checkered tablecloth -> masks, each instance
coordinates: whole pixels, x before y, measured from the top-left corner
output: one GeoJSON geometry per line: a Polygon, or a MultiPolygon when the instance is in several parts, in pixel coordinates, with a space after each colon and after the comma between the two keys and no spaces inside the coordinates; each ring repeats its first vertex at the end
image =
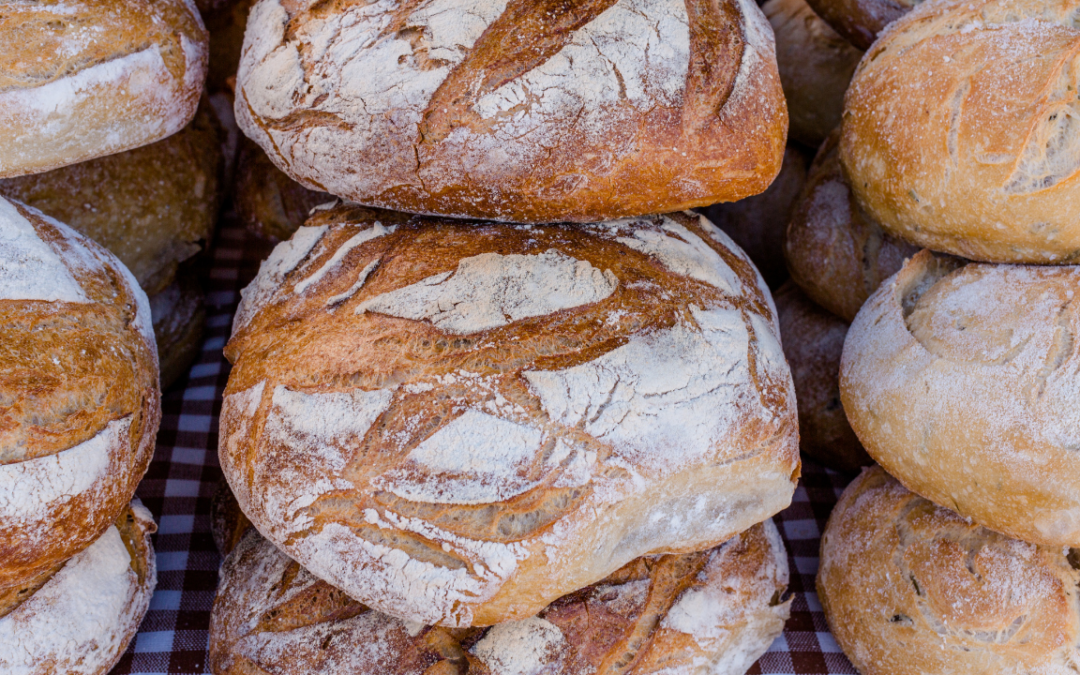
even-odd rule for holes
{"type": "MultiPolygon", "coordinates": [[[[203,270],[207,292],[208,318],[201,356],[190,372],[163,395],[163,414],[155,456],[137,494],[154,515],[160,527],[153,540],[157,552],[158,584],[145,621],[112,675],[209,674],[207,649],[209,619],[221,560],[210,534],[210,502],[221,473],[217,461],[218,414],[230,367],[222,354],[241,289],[256,274],[260,254],[232,214],[226,214],[203,270]]],[[[775,518],[787,547],[791,570],[792,614],[783,634],[748,673],[757,674],[843,674],[856,673],[829,633],[814,589],[820,534],[832,508],[850,478],[804,462],[802,479],[790,507],[775,518]]]]}

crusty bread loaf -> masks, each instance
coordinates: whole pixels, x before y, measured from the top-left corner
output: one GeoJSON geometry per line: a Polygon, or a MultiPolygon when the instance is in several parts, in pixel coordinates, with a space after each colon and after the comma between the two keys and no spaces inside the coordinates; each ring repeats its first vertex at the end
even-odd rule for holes
{"type": "Polygon", "coordinates": [[[848,487],[831,515],[822,537],[817,592],[834,637],[861,675],[984,675],[992,673],[1044,675],[1074,673],[1080,660],[1080,577],[1073,554],[1059,547],[1044,547],[1011,539],[981,527],[906,490],[878,466],[867,470],[848,487]]]}
{"type": "Polygon", "coordinates": [[[1080,372],[1080,317],[1075,300],[1080,268],[969,264],[921,251],[869,299],[850,328],[845,345],[841,371],[841,396],[850,423],[871,456],[913,491],[984,526],[1027,541],[1056,546],[1080,546],[1080,372]]]}
{"type": "Polygon", "coordinates": [[[168,287],[149,299],[154,331],[159,355],[161,388],[165,389],[185,374],[200,353],[206,314],[203,289],[196,269],[185,265],[179,272],[176,280],[168,287]]]}
{"type": "Polygon", "coordinates": [[[813,301],[849,322],[853,321],[860,307],[882,282],[900,269],[905,259],[918,252],[919,248],[888,234],[862,209],[854,198],[841,168],[838,152],[840,133],[838,128],[823,144],[810,168],[803,191],[793,208],[784,243],[784,253],[791,277],[813,301]]]}
{"type": "Polygon", "coordinates": [[[306,220],[312,208],[337,200],[327,193],[306,189],[276,167],[257,144],[245,138],[241,143],[234,199],[237,212],[250,232],[260,240],[272,244],[287,240],[306,220]]]}
{"type": "Polygon", "coordinates": [[[921,0],[807,0],[811,8],[836,31],[847,39],[857,48],[863,50],[869,49],[881,31],[890,23],[901,17],[923,1],[921,0]]]}
{"type": "Polygon", "coordinates": [[[814,149],[818,148],[831,131],[840,124],[844,106],[844,96],[852,75],[863,53],[837,33],[808,6],[806,0],[770,0],[761,6],[775,33],[777,66],[789,113],[791,138],[814,149]]]}
{"type": "Polygon", "coordinates": [[[223,402],[219,451],[222,467],[245,513],[262,533],[308,569],[378,611],[427,623],[485,625],[532,616],[553,599],[600,580],[637,556],[709,549],[788,505],[799,471],[794,394],[779,340],[771,298],[752,265],[725,235],[703,218],[684,213],[583,226],[525,226],[427,218],[347,206],[319,211],[288,241],[278,246],[244,294],[225,353],[234,364],[223,402]]]}
{"type": "Polygon", "coordinates": [[[847,96],[840,155],[855,194],[868,212],[888,231],[930,249],[980,261],[1028,263],[1064,263],[1080,259],[1080,116],[1073,69],[1077,67],[1080,32],[1076,23],[1080,0],[1049,3],[1038,0],[930,0],[895,22],[867,54],[853,80],[847,96]]]}
{"type": "Polygon", "coordinates": [[[261,145],[276,165],[304,185],[364,204],[412,212],[520,222],[587,222],[671,211],[738,199],[764,191],[780,169],[788,118],[776,69],[772,30],[752,0],[481,0],[473,3],[395,2],[373,6],[366,1],[260,0],[250,14],[238,79],[236,114],[242,130],[261,145]]]}
{"type": "Polygon", "coordinates": [[[198,252],[211,235],[221,201],[222,150],[218,125],[207,104],[200,107],[196,118],[180,132],[161,141],[140,148],[40,174],[0,180],[0,195],[28,204],[66,224],[109,249],[129,268],[148,295],[153,296],[173,283],[178,264],[198,252]]]}
{"type": "Polygon", "coordinates": [[[156,582],[156,566],[150,536],[157,529],[149,511],[135,499],[90,547],[60,565],[58,569],[28,586],[0,593],[0,670],[7,675],[106,675],[118,661],[138,629],[147,610],[156,582]]]}
{"type": "Polygon", "coordinates": [[[636,559],[601,582],[559,599],[535,616],[489,628],[446,629],[415,624],[372,611],[304,570],[251,529],[223,566],[210,629],[210,664],[213,675],[247,675],[256,671],[297,675],[411,675],[465,673],[472,675],[587,675],[616,672],[627,675],[742,675],[779,635],[788,616],[790,601],[782,601],[789,580],[785,548],[774,525],[769,519],[710,551],[636,559]]]}
{"type": "Polygon", "coordinates": [[[21,586],[90,545],[109,527],[130,499],[151,458],[160,416],[157,357],[147,298],[125,267],[102,247],[34,209],[0,198],[0,342],[4,347],[0,355],[0,589],[21,586]]]}
{"type": "Polygon", "coordinates": [[[851,472],[873,463],[852,430],[841,403],[839,388],[839,370],[848,323],[811,302],[795,284],[788,282],[776,292],[775,299],[784,353],[791,370],[796,396],[800,434],[800,448],[806,457],[839,471],[851,472]]]}
{"type": "Polygon", "coordinates": [[[40,172],[135,148],[178,132],[194,115],[206,74],[207,35],[192,0],[67,0],[63,2],[5,2],[0,9],[0,137],[0,178],[40,172]]]}
{"type": "Polygon", "coordinates": [[[802,150],[790,143],[785,151],[782,168],[776,179],[765,192],[734,202],[717,204],[704,209],[707,218],[723,231],[747,254],[758,269],[770,288],[777,288],[787,279],[788,274],[783,257],[783,247],[784,235],[796,201],[800,194],[806,179],[808,161],[802,150]]]}

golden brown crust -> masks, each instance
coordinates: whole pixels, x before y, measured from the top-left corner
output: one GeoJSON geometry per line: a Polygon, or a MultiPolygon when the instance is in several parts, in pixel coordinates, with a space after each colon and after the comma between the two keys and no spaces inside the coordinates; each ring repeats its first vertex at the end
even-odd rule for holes
{"type": "Polygon", "coordinates": [[[837,33],[808,6],[806,0],[770,0],[761,7],[776,34],[776,56],[779,75],[787,103],[790,120],[789,137],[813,149],[818,148],[828,135],[840,124],[844,106],[844,95],[862,53],[837,33]]]}
{"type": "Polygon", "coordinates": [[[788,282],[774,294],[785,355],[791,368],[796,394],[800,432],[800,448],[804,455],[833,469],[850,472],[873,463],[851,428],[841,403],[839,387],[839,372],[844,342],[848,329],[846,322],[812,303],[795,284],[788,282]]]}
{"type": "Polygon", "coordinates": [[[182,268],[172,285],[149,299],[160,362],[160,377],[162,389],[166,389],[186,373],[201,352],[203,331],[206,317],[206,309],[204,301],[204,292],[195,268],[182,268]]]}
{"type": "Polygon", "coordinates": [[[784,253],[792,279],[813,301],[850,323],[866,299],[886,279],[899,270],[905,260],[920,249],[886,233],[859,205],[852,194],[841,167],[838,152],[840,133],[838,128],[825,141],[811,165],[803,191],[794,208],[784,244],[784,253]]]}
{"type": "Polygon", "coordinates": [[[681,214],[583,226],[520,226],[429,218],[344,206],[319,212],[269,259],[244,295],[225,354],[235,363],[225,395],[218,455],[245,514],[274,542],[326,580],[383,611],[449,625],[481,625],[530,616],[556,597],[591,583],[639,554],[707,549],[786,504],[798,469],[793,393],[776,332],[771,301],[752,265],[721,232],[702,218],[681,214]],[[452,469],[458,452],[476,462],[452,469]],[[494,437],[504,442],[479,452],[494,437]]]}
{"type": "Polygon", "coordinates": [[[248,230],[267,243],[276,244],[289,238],[307,219],[311,210],[315,207],[336,200],[328,193],[310,190],[302,186],[276,167],[257,144],[245,137],[241,141],[237,170],[235,204],[237,212],[246,225],[248,230]]]}
{"type": "Polygon", "coordinates": [[[1080,104],[1075,93],[1075,72],[1080,62],[1080,33],[1074,21],[1080,4],[1077,0],[1049,3],[1027,0],[931,0],[894,23],[865,57],[847,94],[840,157],[858,200],[886,231],[933,250],[985,262],[1066,263],[1080,258],[1080,125],[1080,104]]]}
{"type": "Polygon", "coordinates": [[[1076,648],[1080,635],[1080,598],[1077,591],[1080,576],[1061,547],[1043,547],[1008,538],[978,526],[908,491],[878,466],[867,470],[849,486],[832,513],[822,539],[817,589],[830,629],[845,653],[862,675],[982,675],[986,673],[1025,673],[1045,675],[1074,672],[1080,657],[1076,648]]]}
{"type": "Polygon", "coordinates": [[[984,526],[1027,541],[1056,546],[1080,545],[1080,424],[1077,419],[1080,363],[1080,317],[1074,296],[1080,276],[1079,267],[987,265],[934,256],[925,251],[917,255],[869,299],[847,333],[841,371],[841,397],[850,423],[870,455],[911,490],[984,526]]]}
{"type": "Polygon", "coordinates": [[[205,77],[207,35],[195,7],[187,0],[74,0],[64,3],[8,2],[0,10],[0,124],[8,138],[0,152],[0,176],[7,177],[39,172],[134,148],[175,133],[193,117],[205,77]]]}
{"type": "Polygon", "coordinates": [[[797,146],[789,144],[785,151],[781,170],[776,179],[765,192],[734,202],[714,205],[703,210],[707,217],[730,237],[748,255],[760,272],[770,288],[777,288],[789,276],[782,255],[785,232],[795,204],[806,180],[808,159],[797,146]]]}
{"type": "Polygon", "coordinates": [[[430,2],[405,2],[374,10],[355,0],[329,2],[261,0],[252,11],[238,79],[236,116],[243,130],[264,148],[274,163],[303,185],[366,204],[412,212],[523,222],[590,222],[708,205],[761,193],[779,171],[788,118],[776,70],[772,33],[759,9],[749,0],[632,0],[485,0],[468,8],[434,9],[430,2]],[[359,48],[356,36],[372,30],[373,39],[359,48]]]}
{"type": "Polygon", "coordinates": [[[857,48],[863,50],[869,49],[883,29],[890,23],[901,17],[923,1],[921,0],[806,0],[812,9],[837,32],[848,40],[857,48]]]}
{"type": "Polygon", "coordinates": [[[251,530],[224,564],[211,622],[210,665],[214,675],[242,675],[265,672],[335,675],[376,672],[388,675],[452,674],[495,675],[511,672],[542,672],[560,675],[603,673],[688,675],[707,671],[719,675],[741,675],[781,631],[790,603],[781,601],[787,587],[787,562],[782,543],[770,520],[708,552],[637,559],[598,583],[556,600],[536,617],[491,628],[451,629],[414,625],[372,611],[309,573],[251,530]],[[515,670],[514,655],[529,661],[533,670],[515,670]]]}
{"type": "Polygon", "coordinates": [[[173,283],[178,264],[198,252],[211,235],[222,198],[223,160],[220,137],[221,131],[205,100],[194,120],[180,132],[151,145],[40,174],[0,180],[0,194],[37,208],[108,248],[130,269],[148,295],[153,296],[173,283]]]}

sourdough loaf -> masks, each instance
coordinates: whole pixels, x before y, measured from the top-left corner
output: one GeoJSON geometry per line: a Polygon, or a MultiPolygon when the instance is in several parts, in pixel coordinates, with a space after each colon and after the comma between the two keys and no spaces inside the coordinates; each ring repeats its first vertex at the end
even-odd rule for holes
{"type": "Polygon", "coordinates": [[[794,395],[779,340],[772,300],[752,265],[725,235],[703,218],[683,213],[583,226],[530,226],[425,218],[347,206],[320,211],[288,241],[278,246],[244,294],[225,353],[234,364],[223,402],[219,451],[222,467],[245,513],[262,533],[306,568],[374,609],[411,620],[457,627],[528,618],[556,598],[600,580],[637,556],[706,550],[788,505],[799,473],[794,395]]]}
{"type": "Polygon", "coordinates": [[[627,675],[742,675],[781,633],[791,602],[782,600],[789,579],[785,548],[772,521],[766,521],[707,552],[638,558],[598,583],[555,601],[536,616],[487,628],[442,628],[415,624],[372,611],[306,571],[251,529],[224,565],[211,619],[210,664],[214,675],[246,675],[253,672],[335,675],[422,675],[462,673],[473,675],[588,675],[617,672],[627,675]]]}
{"type": "Polygon", "coordinates": [[[739,199],[763,191],[779,171],[788,120],[776,69],[772,30],[752,0],[481,0],[469,4],[431,0],[372,4],[366,1],[260,0],[251,11],[237,82],[236,116],[244,132],[261,145],[276,165],[305,186],[365,204],[412,212],[522,222],[593,221],[670,211],[739,199]]]}
{"type": "Polygon", "coordinates": [[[0,590],[22,585],[92,544],[111,524],[130,499],[151,458],[160,416],[157,357],[147,298],[125,267],[103,248],[35,209],[0,198],[0,344],[5,345],[0,357],[0,590]]]}

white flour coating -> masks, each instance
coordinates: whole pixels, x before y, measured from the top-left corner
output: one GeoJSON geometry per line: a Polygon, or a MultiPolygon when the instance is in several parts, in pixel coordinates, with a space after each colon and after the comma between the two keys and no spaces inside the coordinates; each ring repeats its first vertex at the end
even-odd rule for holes
{"type": "Polygon", "coordinates": [[[737,110],[747,107],[753,108],[749,99],[757,97],[764,103],[764,95],[759,87],[754,86],[755,71],[762,69],[769,62],[775,64],[775,36],[770,23],[758,5],[752,0],[738,0],[740,12],[744,18],[744,30],[745,44],[740,66],[730,95],[724,106],[724,110],[731,108],[737,110]]]}
{"type": "MultiPolygon", "coordinates": [[[[303,294],[306,290],[320,281],[330,272],[339,266],[341,262],[350,251],[366,242],[387,234],[393,233],[397,226],[385,227],[377,221],[373,226],[360,232],[341,245],[327,262],[312,274],[296,284],[293,291],[297,294],[303,294]]],[[[358,283],[362,284],[375,263],[371,263],[362,275],[358,283]]]]}
{"type": "Polygon", "coordinates": [[[137,576],[130,566],[131,557],[118,530],[113,525],[86,550],[76,555],[39,590],[0,621],[0,669],[7,675],[28,675],[40,673],[42,665],[54,659],[53,670],[72,675],[96,675],[107,670],[118,657],[127,637],[126,632],[144,610],[155,580],[150,580],[149,588],[140,589],[137,576]],[[142,602],[135,596],[141,592],[146,595],[142,602]]]}
{"type": "Polygon", "coordinates": [[[431,276],[415,284],[379,295],[360,304],[356,312],[376,312],[409,319],[429,321],[440,329],[457,334],[466,334],[503,326],[522,319],[550,314],[562,310],[597,302],[611,296],[619,282],[610,270],[601,271],[586,261],[578,260],[553,249],[538,255],[505,255],[486,253],[461,260],[456,271],[431,276]]]}
{"type": "Polygon", "coordinates": [[[326,302],[326,306],[329,307],[342,303],[350,298],[363,287],[371,273],[379,265],[379,260],[373,260],[361,271],[356,282],[348,289],[342,293],[329,297],[326,302]]]}
{"type": "Polygon", "coordinates": [[[36,228],[8,201],[0,196],[0,299],[11,300],[36,300],[84,303],[89,301],[79,284],[54,250],[38,236],[36,228]]]}
{"type": "Polygon", "coordinates": [[[245,390],[224,396],[220,415],[221,423],[221,430],[219,438],[219,459],[230,486],[240,505],[247,509],[251,504],[251,495],[248,489],[247,468],[242,459],[248,455],[241,449],[252,440],[253,428],[253,419],[257,412],[267,384],[265,380],[245,390]],[[241,460],[234,465],[235,460],[241,460]]]}
{"type": "Polygon", "coordinates": [[[53,526],[53,509],[63,506],[72,499],[100,486],[109,479],[115,469],[113,458],[126,453],[131,417],[111,421],[94,437],[75,446],[52,455],[0,466],[0,525],[7,528],[16,527],[29,529],[32,537],[46,537],[53,526]]]}
{"type": "MultiPolygon", "coordinates": [[[[669,236],[647,229],[634,230],[631,236],[619,236],[616,240],[632,249],[655,257],[666,267],[672,271],[709,284],[731,295],[741,295],[743,291],[742,284],[733,270],[727,265],[716,251],[694,233],[672,219],[664,218],[662,228],[674,236],[669,236]]],[[[737,246],[733,246],[733,250],[739,250],[737,246]]]]}
{"type": "Polygon", "coordinates": [[[261,264],[257,276],[241,293],[242,297],[237,310],[233,325],[233,334],[244,328],[259,310],[271,303],[277,294],[286,276],[299,265],[320,240],[327,230],[327,225],[316,227],[302,227],[288,240],[277,245],[267,259],[261,264]]]}
{"type": "Polygon", "coordinates": [[[557,626],[539,617],[532,617],[524,620],[507,622],[493,626],[470,651],[496,675],[536,675],[559,672],[569,650],[564,634],[557,626]]]}

